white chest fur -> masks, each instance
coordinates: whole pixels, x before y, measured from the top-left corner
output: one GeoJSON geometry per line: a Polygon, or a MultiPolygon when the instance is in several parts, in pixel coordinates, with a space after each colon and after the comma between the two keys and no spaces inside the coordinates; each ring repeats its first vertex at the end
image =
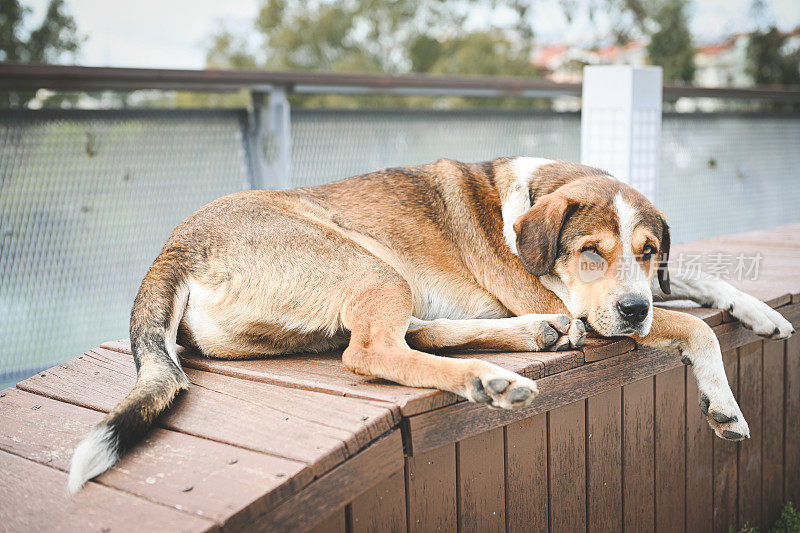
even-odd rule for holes
{"type": "Polygon", "coordinates": [[[501,318],[509,316],[508,311],[488,293],[479,289],[460,293],[457,297],[452,294],[446,294],[442,291],[428,288],[415,303],[413,316],[423,320],[433,320],[443,318],[454,320],[459,320],[481,318],[501,318]]]}

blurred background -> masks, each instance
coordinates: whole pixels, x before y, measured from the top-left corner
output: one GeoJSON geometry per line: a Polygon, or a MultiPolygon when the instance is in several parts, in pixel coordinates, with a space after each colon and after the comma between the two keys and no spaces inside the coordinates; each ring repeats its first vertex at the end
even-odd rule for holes
{"type": "Polygon", "coordinates": [[[315,185],[393,165],[425,163],[443,157],[472,161],[507,155],[525,155],[580,160],[580,81],[585,65],[661,65],[666,83],[656,203],[669,215],[677,242],[800,221],[800,2],[793,0],[531,0],[261,0],[134,2],[0,0],[0,62],[140,68],[126,76],[108,70],[101,81],[66,82],[70,71],[52,71],[48,88],[0,79],[0,388],[110,339],[126,337],[129,310],[141,279],[173,227],[197,208],[222,195],[247,188],[315,185]],[[143,83],[166,75],[149,69],[221,69],[302,72],[306,78],[283,77],[283,85],[232,77],[222,86],[214,73],[192,73],[193,82],[143,83]],[[393,77],[380,88],[364,89],[349,75],[322,82],[319,72],[412,75],[399,85],[393,77]],[[509,77],[528,81],[529,91],[498,89],[516,84],[509,77]],[[413,75],[445,76],[463,80],[434,83],[413,75]]]}

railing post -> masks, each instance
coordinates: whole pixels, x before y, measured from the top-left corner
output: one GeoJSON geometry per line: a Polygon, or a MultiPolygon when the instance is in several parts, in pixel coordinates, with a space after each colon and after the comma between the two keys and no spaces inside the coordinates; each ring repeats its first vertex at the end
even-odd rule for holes
{"type": "Polygon", "coordinates": [[[636,67],[620,65],[616,66],[588,66],[584,68],[583,75],[581,124],[581,163],[601,168],[634,187],[644,194],[652,201],[656,200],[659,178],[662,99],[662,67],[636,67]]]}
{"type": "Polygon", "coordinates": [[[291,150],[290,105],[288,99],[288,89],[283,86],[271,86],[263,90],[252,90],[249,114],[248,148],[250,160],[251,180],[250,187],[256,189],[279,189],[291,187],[291,150]],[[265,96],[269,97],[265,106],[265,96]]]}

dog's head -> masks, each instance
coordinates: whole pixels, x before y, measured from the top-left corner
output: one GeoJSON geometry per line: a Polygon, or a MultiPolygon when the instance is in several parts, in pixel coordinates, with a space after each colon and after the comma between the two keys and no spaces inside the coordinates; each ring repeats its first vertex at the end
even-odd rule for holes
{"type": "Polygon", "coordinates": [[[518,255],[527,270],[540,278],[545,286],[557,294],[575,318],[584,318],[597,333],[606,336],[637,334],[645,336],[653,323],[651,281],[657,275],[662,292],[669,293],[669,280],[667,265],[670,243],[669,229],[664,215],[649,200],[636,190],[609,177],[598,175],[574,180],[536,199],[532,207],[515,221],[518,255]]]}

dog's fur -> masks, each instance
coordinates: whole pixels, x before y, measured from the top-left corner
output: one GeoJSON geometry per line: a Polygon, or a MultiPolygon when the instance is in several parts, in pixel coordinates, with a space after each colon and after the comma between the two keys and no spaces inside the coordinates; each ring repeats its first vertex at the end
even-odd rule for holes
{"type": "MultiPolygon", "coordinates": [[[[538,393],[535,382],[486,362],[434,356],[423,351],[446,347],[485,348],[526,351],[567,349],[583,345],[586,324],[602,335],[630,335],[644,345],[681,349],[685,361],[692,364],[710,425],[720,437],[736,440],[749,436],[749,429],[728,385],[716,336],[704,322],[690,315],[652,307],[653,297],[666,298],[671,289],[667,268],[670,240],[665,216],[641,194],[597,169],[570,163],[530,158],[504,158],[472,165],[444,159],[428,165],[388,169],[318,187],[281,191],[246,191],[221,198],[197,211],[176,228],[143,281],[131,314],[131,343],[139,377],[135,388],[75,450],[68,488],[74,492],[92,477],[106,470],[142,435],[188,381],[176,355],[177,341],[210,357],[232,358],[344,348],[343,362],[351,371],[412,386],[439,388],[501,409],[526,407],[538,393]],[[586,281],[580,271],[587,262],[605,265],[597,279],[586,281]],[[626,313],[635,302],[640,315],[626,313]]],[[[728,309],[760,335],[785,339],[794,329],[779,313],[721,281],[686,279],[674,274],[672,295],[728,309]]]]}

